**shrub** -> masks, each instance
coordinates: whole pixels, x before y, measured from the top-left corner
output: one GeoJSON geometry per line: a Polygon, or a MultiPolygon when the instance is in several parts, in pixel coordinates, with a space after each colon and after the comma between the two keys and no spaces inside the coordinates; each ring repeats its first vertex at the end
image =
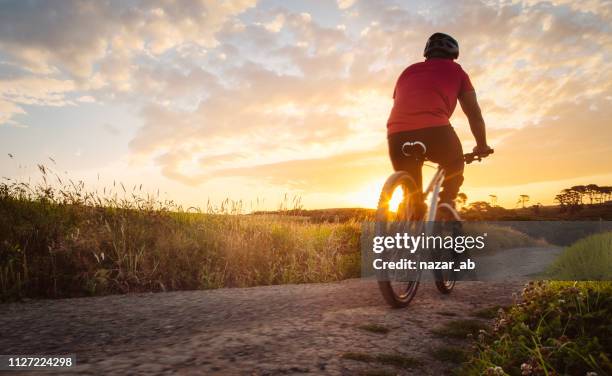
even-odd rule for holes
{"type": "Polygon", "coordinates": [[[461,375],[505,375],[584,375],[590,372],[600,375],[612,373],[612,364],[610,360],[612,348],[612,325],[610,318],[612,311],[612,282],[531,282],[523,291],[522,302],[505,311],[500,311],[492,329],[487,332],[482,332],[474,346],[475,352],[467,363],[457,372],[461,375]]]}
{"type": "Polygon", "coordinates": [[[548,273],[553,279],[566,280],[612,280],[612,232],[604,233],[593,235],[578,241],[564,251],[551,267],[548,273]]]}

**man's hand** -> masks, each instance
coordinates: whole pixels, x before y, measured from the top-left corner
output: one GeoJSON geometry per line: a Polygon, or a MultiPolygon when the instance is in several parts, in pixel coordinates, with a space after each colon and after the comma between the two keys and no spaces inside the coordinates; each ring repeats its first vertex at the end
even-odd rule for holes
{"type": "Polygon", "coordinates": [[[493,149],[487,145],[486,144],[484,145],[477,145],[473,148],[473,152],[477,154],[477,155],[484,156],[491,154],[493,151],[493,149]]]}

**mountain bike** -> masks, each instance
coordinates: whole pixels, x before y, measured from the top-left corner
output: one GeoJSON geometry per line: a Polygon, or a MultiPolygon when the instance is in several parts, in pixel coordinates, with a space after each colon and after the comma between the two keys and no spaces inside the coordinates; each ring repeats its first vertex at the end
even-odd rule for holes
{"type": "MultiPolygon", "coordinates": [[[[457,236],[461,231],[461,217],[454,207],[448,204],[439,202],[439,193],[445,177],[445,170],[439,165],[436,172],[425,190],[418,186],[406,171],[398,171],[389,176],[384,185],[380,196],[376,216],[375,232],[377,236],[385,236],[389,234],[405,233],[431,235],[446,235],[457,236]],[[403,192],[403,197],[396,210],[391,210],[390,205],[391,198],[399,187],[403,192]],[[429,206],[424,201],[430,193],[429,206]],[[445,221],[435,221],[441,217],[445,217],[445,221]]],[[[378,285],[384,298],[392,307],[399,308],[407,306],[415,296],[420,283],[422,271],[418,270],[407,275],[405,271],[392,271],[386,270],[384,276],[378,276],[378,285]]],[[[435,285],[442,294],[449,294],[454,288],[456,279],[453,270],[434,270],[435,285]]],[[[402,148],[402,153],[406,156],[423,162],[428,161],[425,156],[426,146],[421,142],[405,142],[402,148]]],[[[493,152],[492,148],[489,153],[483,154],[472,153],[464,154],[463,158],[466,164],[481,160],[493,152]]],[[[454,257],[456,252],[448,252],[445,257],[454,257]]]]}

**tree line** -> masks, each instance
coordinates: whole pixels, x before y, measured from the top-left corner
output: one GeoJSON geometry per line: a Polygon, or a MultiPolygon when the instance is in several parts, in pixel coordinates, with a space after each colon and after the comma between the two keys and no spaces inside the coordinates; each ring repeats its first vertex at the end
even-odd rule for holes
{"type": "Polygon", "coordinates": [[[612,186],[599,186],[595,184],[589,184],[587,185],[579,185],[564,189],[560,193],[556,195],[554,201],[560,204],[561,207],[577,206],[584,205],[585,203],[592,204],[603,203],[612,199],[612,186]]]}
{"type": "MultiPolygon", "coordinates": [[[[560,193],[555,196],[554,201],[560,205],[561,212],[578,210],[586,204],[592,205],[605,203],[612,200],[612,186],[599,186],[595,184],[590,184],[586,185],[578,185],[563,189],[560,193]]],[[[507,210],[497,205],[497,196],[493,194],[489,195],[491,202],[481,201],[472,202],[468,204],[468,196],[464,193],[460,191],[456,201],[464,214],[471,213],[477,213],[504,214],[507,210]]],[[[517,207],[526,208],[526,204],[530,201],[530,195],[522,194],[518,197],[517,207]]],[[[535,214],[539,213],[543,204],[538,203],[530,207],[535,214]]]]}

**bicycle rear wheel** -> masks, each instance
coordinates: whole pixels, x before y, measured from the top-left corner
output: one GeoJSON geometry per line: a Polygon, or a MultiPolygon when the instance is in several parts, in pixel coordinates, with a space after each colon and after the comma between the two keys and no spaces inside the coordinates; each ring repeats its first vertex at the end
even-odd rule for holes
{"type": "MultiPolygon", "coordinates": [[[[376,236],[385,236],[402,231],[418,231],[422,228],[425,209],[422,198],[422,194],[408,173],[399,171],[389,177],[385,183],[380,196],[376,216],[376,236]],[[391,201],[398,189],[402,189],[402,198],[397,208],[390,207],[391,201]]],[[[378,285],[385,301],[394,308],[406,307],[414,297],[418,289],[420,276],[404,280],[397,275],[389,275],[387,270],[384,277],[379,276],[378,285]]]]}

